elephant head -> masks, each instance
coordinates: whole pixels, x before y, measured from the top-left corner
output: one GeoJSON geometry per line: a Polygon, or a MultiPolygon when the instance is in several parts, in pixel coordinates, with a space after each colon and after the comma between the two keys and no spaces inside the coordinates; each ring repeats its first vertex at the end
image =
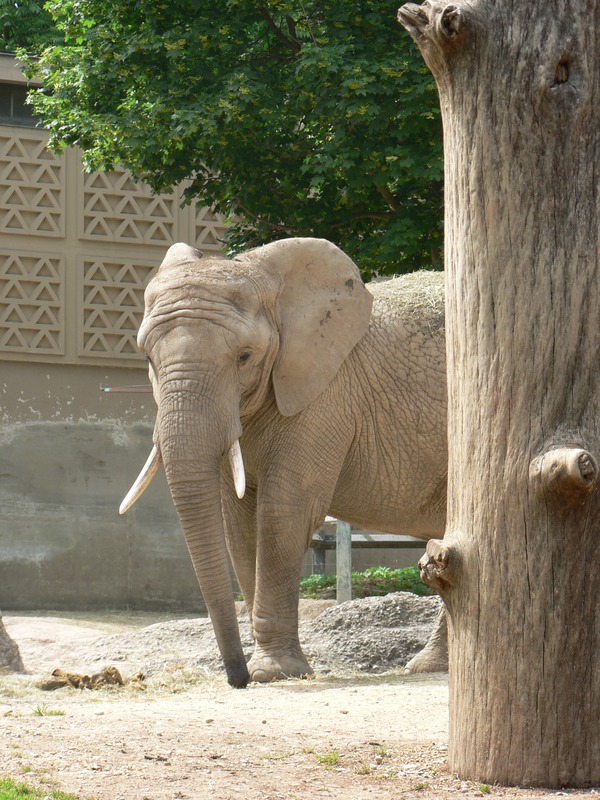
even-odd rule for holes
{"type": "Polygon", "coordinates": [[[205,258],[187,244],[173,244],[145,293],[145,312],[137,343],[148,359],[150,379],[158,408],[152,454],[119,510],[123,513],[138,499],[163,461],[168,483],[221,651],[230,684],[244,687],[249,678],[239,636],[228,567],[220,495],[221,461],[228,453],[238,496],[244,495],[244,469],[239,442],[245,419],[259,408],[273,392],[280,415],[291,416],[301,412],[324,390],[368,327],[372,300],[354,263],[338,248],[326,240],[297,238],[279,241],[248,252],[232,260],[205,258]]]}

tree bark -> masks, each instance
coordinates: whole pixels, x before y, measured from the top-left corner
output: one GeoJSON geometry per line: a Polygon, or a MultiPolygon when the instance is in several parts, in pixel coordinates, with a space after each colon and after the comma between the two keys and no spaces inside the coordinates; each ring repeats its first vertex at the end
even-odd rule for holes
{"type": "Polygon", "coordinates": [[[444,127],[446,212],[447,335],[449,384],[449,493],[447,530],[443,542],[429,542],[422,574],[442,592],[450,617],[450,768],[465,778],[506,784],[586,787],[600,784],[600,502],[597,488],[600,447],[600,255],[600,3],[596,0],[434,0],[401,8],[398,16],[415,40],[438,83],[444,127]]]}

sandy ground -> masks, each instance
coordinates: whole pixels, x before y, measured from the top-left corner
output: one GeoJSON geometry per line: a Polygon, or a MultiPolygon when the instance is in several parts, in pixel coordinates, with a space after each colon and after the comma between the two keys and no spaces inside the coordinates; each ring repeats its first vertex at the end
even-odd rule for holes
{"type": "Polygon", "coordinates": [[[447,771],[447,675],[403,676],[398,668],[380,673],[332,669],[308,681],[296,680],[235,690],[228,687],[220,672],[190,665],[185,658],[190,646],[189,621],[144,614],[42,615],[13,613],[2,616],[7,630],[19,646],[30,675],[0,677],[0,774],[100,800],[282,800],[324,798],[347,799],[438,798],[486,796],[533,798],[567,795],[574,799],[592,797],[600,792],[545,792],[484,786],[460,780],[447,771]],[[137,667],[134,645],[144,648],[138,661],[149,656],[152,638],[169,630],[169,653],[176,652],[176,635],[180,635],[181,661],[168,659],[147,678],[144,690],[133,686],[103,688],[97,691],[64,689],[48,693],[34,685],[55,667],[74,668],[88,661],[94,670],[109,648],[115,649],[115,664],[127,678],[127,669],[137,667]]]}

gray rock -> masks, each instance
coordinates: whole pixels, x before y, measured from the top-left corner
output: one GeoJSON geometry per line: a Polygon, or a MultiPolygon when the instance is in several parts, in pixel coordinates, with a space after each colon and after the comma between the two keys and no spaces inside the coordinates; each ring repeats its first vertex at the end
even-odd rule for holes
{"type": "Polygon", "coordinates": [[[0,674],[25,672],[19,649],[17,645],[9,636],[0,617],[0,674]]]}

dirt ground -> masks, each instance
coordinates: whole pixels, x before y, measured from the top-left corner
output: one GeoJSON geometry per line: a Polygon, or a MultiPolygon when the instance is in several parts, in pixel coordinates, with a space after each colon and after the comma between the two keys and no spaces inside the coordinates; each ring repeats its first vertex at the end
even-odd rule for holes
{"type": "MultiPolygon", "coordinates": [[[[303,602],[301,640],[317,671],[316,677],[232,690],[224,681],[209,621],[162,615],[114,613],[94,614],[10,613],[2,615],[6,629],[19,646],[29,675],[0,676],[0,774],[99,800],[280,800],[324,798],[350,800],[402,798],[513,797],[531,800],[565,795],[577,800],[600,792],[552,792],[484,786],[460,780],[447,771],[448,688],[446,675],[403,676],[401,666],[425,640],[437,609],[437,599],[411,599],[399,594],[388,600],[371,598],[331,608],[329,603],[303,602]],[[57,668],[93,673],[110,664],[118,668],[125,680],[142,670],[144,681],[93,691],[68,688],[45,692],[35,685],[57,668]]],[[[250,647],[249,632],[242,614],[240,623],[244,642],[250,647]]]]}

